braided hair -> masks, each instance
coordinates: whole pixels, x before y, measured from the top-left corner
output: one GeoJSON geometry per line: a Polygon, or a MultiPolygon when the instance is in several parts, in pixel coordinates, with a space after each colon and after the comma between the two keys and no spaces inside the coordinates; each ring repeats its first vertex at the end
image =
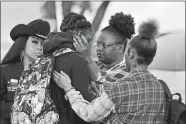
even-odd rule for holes
{"type": "Polygon", "coordinates": [[[87,28],[91,28],[91,23],[85,19],[87,18],[84,17],[84,15],[78,14],[73,12],[69,12],[69,13],[65,15],[60,27],[60,30],[63,32],[70,32],[74,30],[78,31],[81,30],[83,31],[89,29],[87,28]]]}
{"type": "Polygon", "coordinates": [[[119,13],[114,14],[116,15],[111,16],[111,19],[109,21],[109,26],[108,26],[101,30],[104,32],[109,32],[118,43],[123,43],[124,45],[124,52],[127,45],[127,38],[130,39],[131,39],[132,35],[135,34],[134,23],[134,18],[129,14],[125,14],[122,12],[119,13]]]}
{"type": "Polygon", "coordinates": [[[157,20],[153,19],[149,19],[148,21],[142,23],[139,27],[138,32],[139,30],[139,35],[138,35],[132,39],[130,43],[130,47],[135,49],[138,55],[137,62],[139,64],[144,64],[148,65],[152,62],[154,57],[156,53],[157,45],[155,38],[155,37],[158,33],[159,28],[159,24],[158,24],[157,20]]]}

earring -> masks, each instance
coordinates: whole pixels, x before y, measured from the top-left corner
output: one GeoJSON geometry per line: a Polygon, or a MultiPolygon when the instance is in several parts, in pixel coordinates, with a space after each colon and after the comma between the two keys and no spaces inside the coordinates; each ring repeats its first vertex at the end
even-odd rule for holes
{"type": "Polygon", "coordinates": [[[22,50],[20,58],[22,63],[24,56],[24,50],[22,50]]]}

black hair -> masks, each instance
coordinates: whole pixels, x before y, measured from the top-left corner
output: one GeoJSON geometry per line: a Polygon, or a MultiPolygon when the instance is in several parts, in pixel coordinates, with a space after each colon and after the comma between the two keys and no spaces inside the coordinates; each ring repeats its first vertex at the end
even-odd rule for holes
{"type": "Polygon", "coordinates": [[[84,17],[84,15],[78,14],[73,12],[69,12],[69,13],[65,15],[60,27],[60,30],[63,32],[67,32],[73,30],[85,30],[89,28],[91,28],[91,23],[85,19],[87,18],[84,17]]]}
{"type": "Polygon", "coordinates": [[[14,43],[9,50],[3,59],[1,65],[6,64],[20,62],[21,60],[21,56],[20,58],[22,50],[26,49],[25,48],[26,42],[28,38],[28,36],[21,36],[17,38],[14,43]]]}
{"type": "Polygon", "coordinates": [[[154,57],[156,53],[157,45],[155,38],[155,37],[158,33],[159,26],[158,22],[154,19],[150,19],[147,21],[142,23],[139,27],[139,35],[138,35],[131,40],[130,45],[132,49],[133,47],[136,51],[138,55],[137,62],[139,64],[144,64],[148,65],[152,62],[154,57]]]}
{"type": "Polygon", "coordinates": [[[124,52],[127,45],[127,38],[130,39],[131,39],[132,35],[135,34],[134,19],[130,14],[125,14],[122,12],[119,13],[117,13],[113,16],[111,16],[111,19],[109,21],[109,26],[108,26],[101,30],[104,32],[109,32],[115,39],[118,43],[123,43],[124,45],[124,52]]]}

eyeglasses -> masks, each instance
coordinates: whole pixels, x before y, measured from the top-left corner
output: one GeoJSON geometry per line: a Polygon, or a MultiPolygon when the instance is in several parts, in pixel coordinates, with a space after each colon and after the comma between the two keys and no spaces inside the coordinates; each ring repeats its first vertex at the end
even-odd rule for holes
{"type": "Polygon", "coordinates": [[[103,42],[96,42],[96,46],[97,48],[102,46],[104,49],[105,49],[111,46],[121,44],[121,42],[111,44],[107,44],[103,42]]]}

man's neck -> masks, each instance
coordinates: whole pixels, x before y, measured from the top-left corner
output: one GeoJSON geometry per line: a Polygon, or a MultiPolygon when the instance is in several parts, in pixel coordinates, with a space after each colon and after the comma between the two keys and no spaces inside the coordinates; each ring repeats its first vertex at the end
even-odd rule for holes
{"type": "Polygon", "coordinates": [[[136,64],[136,66],[132,66],[130,70],[130,72],[134,71],[147,70],[148,66],[146,65],[141,65],[143,64],[140,65],[136,64]]]}

